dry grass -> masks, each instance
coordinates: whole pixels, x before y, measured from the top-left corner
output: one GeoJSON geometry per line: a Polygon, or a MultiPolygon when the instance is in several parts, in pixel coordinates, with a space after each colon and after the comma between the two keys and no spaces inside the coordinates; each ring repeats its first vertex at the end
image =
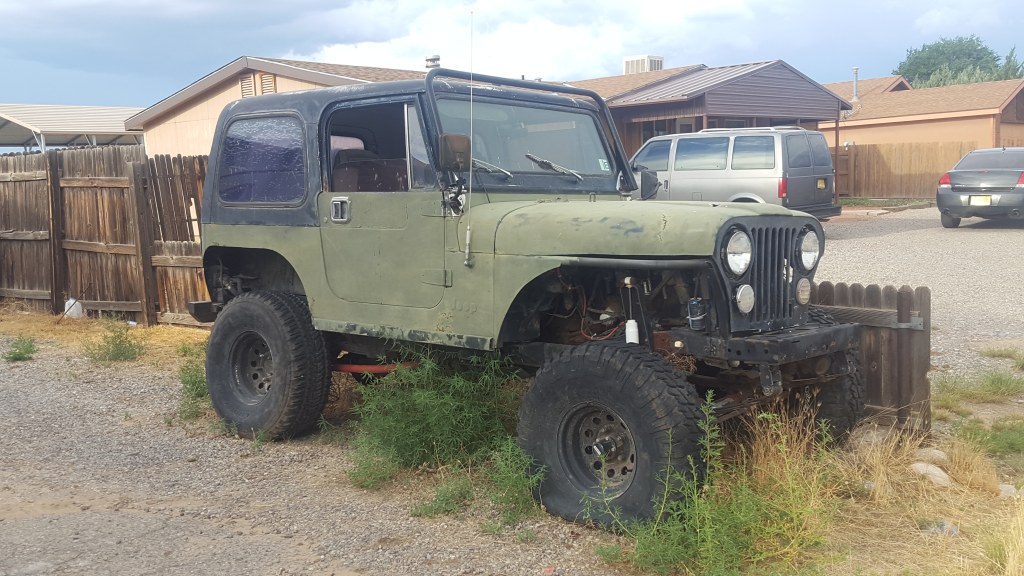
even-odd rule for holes
{"type": "Polygon", "coordinates": [[[1002,567],[1004,576],[1024,576],[1024,498],[1017,498],[1015,514],[1008,524],[1008,528],[1003,536],[999,540],[1002,550],[1002,567]]]}
{"type": "MultiPolygon", "coordinates": [[[[88,318],[72,319],[44,313],[29,311],[19,304],[7,304],[0,308],[0,334],[16,335],[33,339],[41,343],[51,342],[84,355],[87,346],[101,340],[104,323],[110,321],[88,318]]],[[[145,352],[139,361],[152,366],[164,368],[175,368],[182,362],[177,350],[181,344],[200,344],[208,337],[208,331],[194,328],[159,325],[151,328],[135,327],[131,331],[145,340],[145,352]]]]}

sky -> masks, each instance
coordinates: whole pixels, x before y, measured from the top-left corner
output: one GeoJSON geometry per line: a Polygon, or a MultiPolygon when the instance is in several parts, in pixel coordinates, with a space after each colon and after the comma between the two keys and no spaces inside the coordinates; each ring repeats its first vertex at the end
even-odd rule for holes
{"type": "Polygon", "coordinates": [[[852,66],[859,66],[861,78],[889,76],[909,49],[946,37],[976,34],[1002,58],[1020,37],[1019,0],[866,0],[851,3],[816,0],[624,0],[335,0],[0,0],[0,103],[131,106],[148,107],[241,56],[265,56],[422,71],[425,57],[439,54],[442,66],[495,75],[569,81],[621,74],[623,57],[647,54],[664,57],[665,68],[696,64],[716,66],[782,59],[820,84],[852,79],[852,66]]]}

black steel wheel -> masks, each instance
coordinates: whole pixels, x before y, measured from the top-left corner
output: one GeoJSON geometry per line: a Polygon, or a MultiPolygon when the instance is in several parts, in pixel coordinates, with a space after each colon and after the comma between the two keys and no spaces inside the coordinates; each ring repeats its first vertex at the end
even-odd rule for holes
{"type": "Polygon", "coordinates": [[[519,444],[545,473],[536,495],[547,511],[573,521],[590,519],[608,525],[615,519],[630,521],[652,517],[654,501],[662,495],[666,470],[688,475],[693,461],[700,475],[700,398],[681,372],[677,372],[664,358],[641,346],[622,343],[595,343],[578,346],[551,358],[539,369],[520,406],[518,432],[519,444]]]}
{"type": "Polygon", "coordinates": [[[264,433],[274,438],[295,436],[310,430],[323,410],[331,383],[327,356],[322,335],[313,328],[311,317],[304,301],[292,294],[257,291],[243,294],[231,300],[218,317],[210,336],[206,363],[207,381],[213,405],[218,415],[241,434],[250,435],[264,433]]]}

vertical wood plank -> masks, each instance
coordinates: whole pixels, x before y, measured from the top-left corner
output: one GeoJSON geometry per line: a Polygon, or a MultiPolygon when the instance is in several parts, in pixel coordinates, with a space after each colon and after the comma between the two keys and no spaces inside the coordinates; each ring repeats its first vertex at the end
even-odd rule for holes
{"type": "Polygon", "coordinates": [[[134,224],[136,251],[136,266],[139,282],[138,292],[142,306],[141,319],[145,326],[154,325],[156,318],[156,284],[152,264],[152,233],[144,187],[145,169],[143,163],[131,162],[130,188],[127,197],[130,215],[134,216],[134,224]]]}
{"type": "Polygon", "coordinates": [[[60,185],[61,167],[61,159],[57,151],[49,151],[47,155],[47,167],[49,187],[49,225],[51,260],[51,311],[55,314],[63,312],[64,304],[64,296],[67,289],[67,271],[66,254],[62,245],[64,237],[64,218],[62,189],[60,185]]]}

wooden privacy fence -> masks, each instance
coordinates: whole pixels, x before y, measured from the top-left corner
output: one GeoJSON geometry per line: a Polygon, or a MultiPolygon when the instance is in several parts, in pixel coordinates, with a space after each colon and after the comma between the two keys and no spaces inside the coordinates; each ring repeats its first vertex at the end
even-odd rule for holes
{"type": "Polygon", "coordinates": [[[147,160],[141,146],[116,146],[112,147],[59,150],[38,154],[0,156],[0,299],[23,299],[36,309],[62,312],[67,298],[76,297],[87,311],[114,312],[147,324],[159,322],[193,323],[186,310],[187,301],[207,298],[197,237],[206,157],[158,157],[147,160]]]}
{"type": "Polygon", "coordinates": [[[812,290],[812,302],[831,313],[837,321],[860,324],[860,342],[859,353],[867,390],[865,401],[869,415],[881,420],[894,420],[898,426],[926,430],[930,428],[930,386],[927,376],[930,366],[931,294],[927,286],[919,288],[853,284],[823,282],[812,290]]]}
{"type": "Polygon", "coordinates": [[[942,175],[951,168],[968,152],[977,148],[977,142],[923,142],[925,143],[858,144],[840,148],[840,153],[835,163],[837,175],[837,190],[841,196],[877,198],[934,198],[938,181],[942,175]]]}

